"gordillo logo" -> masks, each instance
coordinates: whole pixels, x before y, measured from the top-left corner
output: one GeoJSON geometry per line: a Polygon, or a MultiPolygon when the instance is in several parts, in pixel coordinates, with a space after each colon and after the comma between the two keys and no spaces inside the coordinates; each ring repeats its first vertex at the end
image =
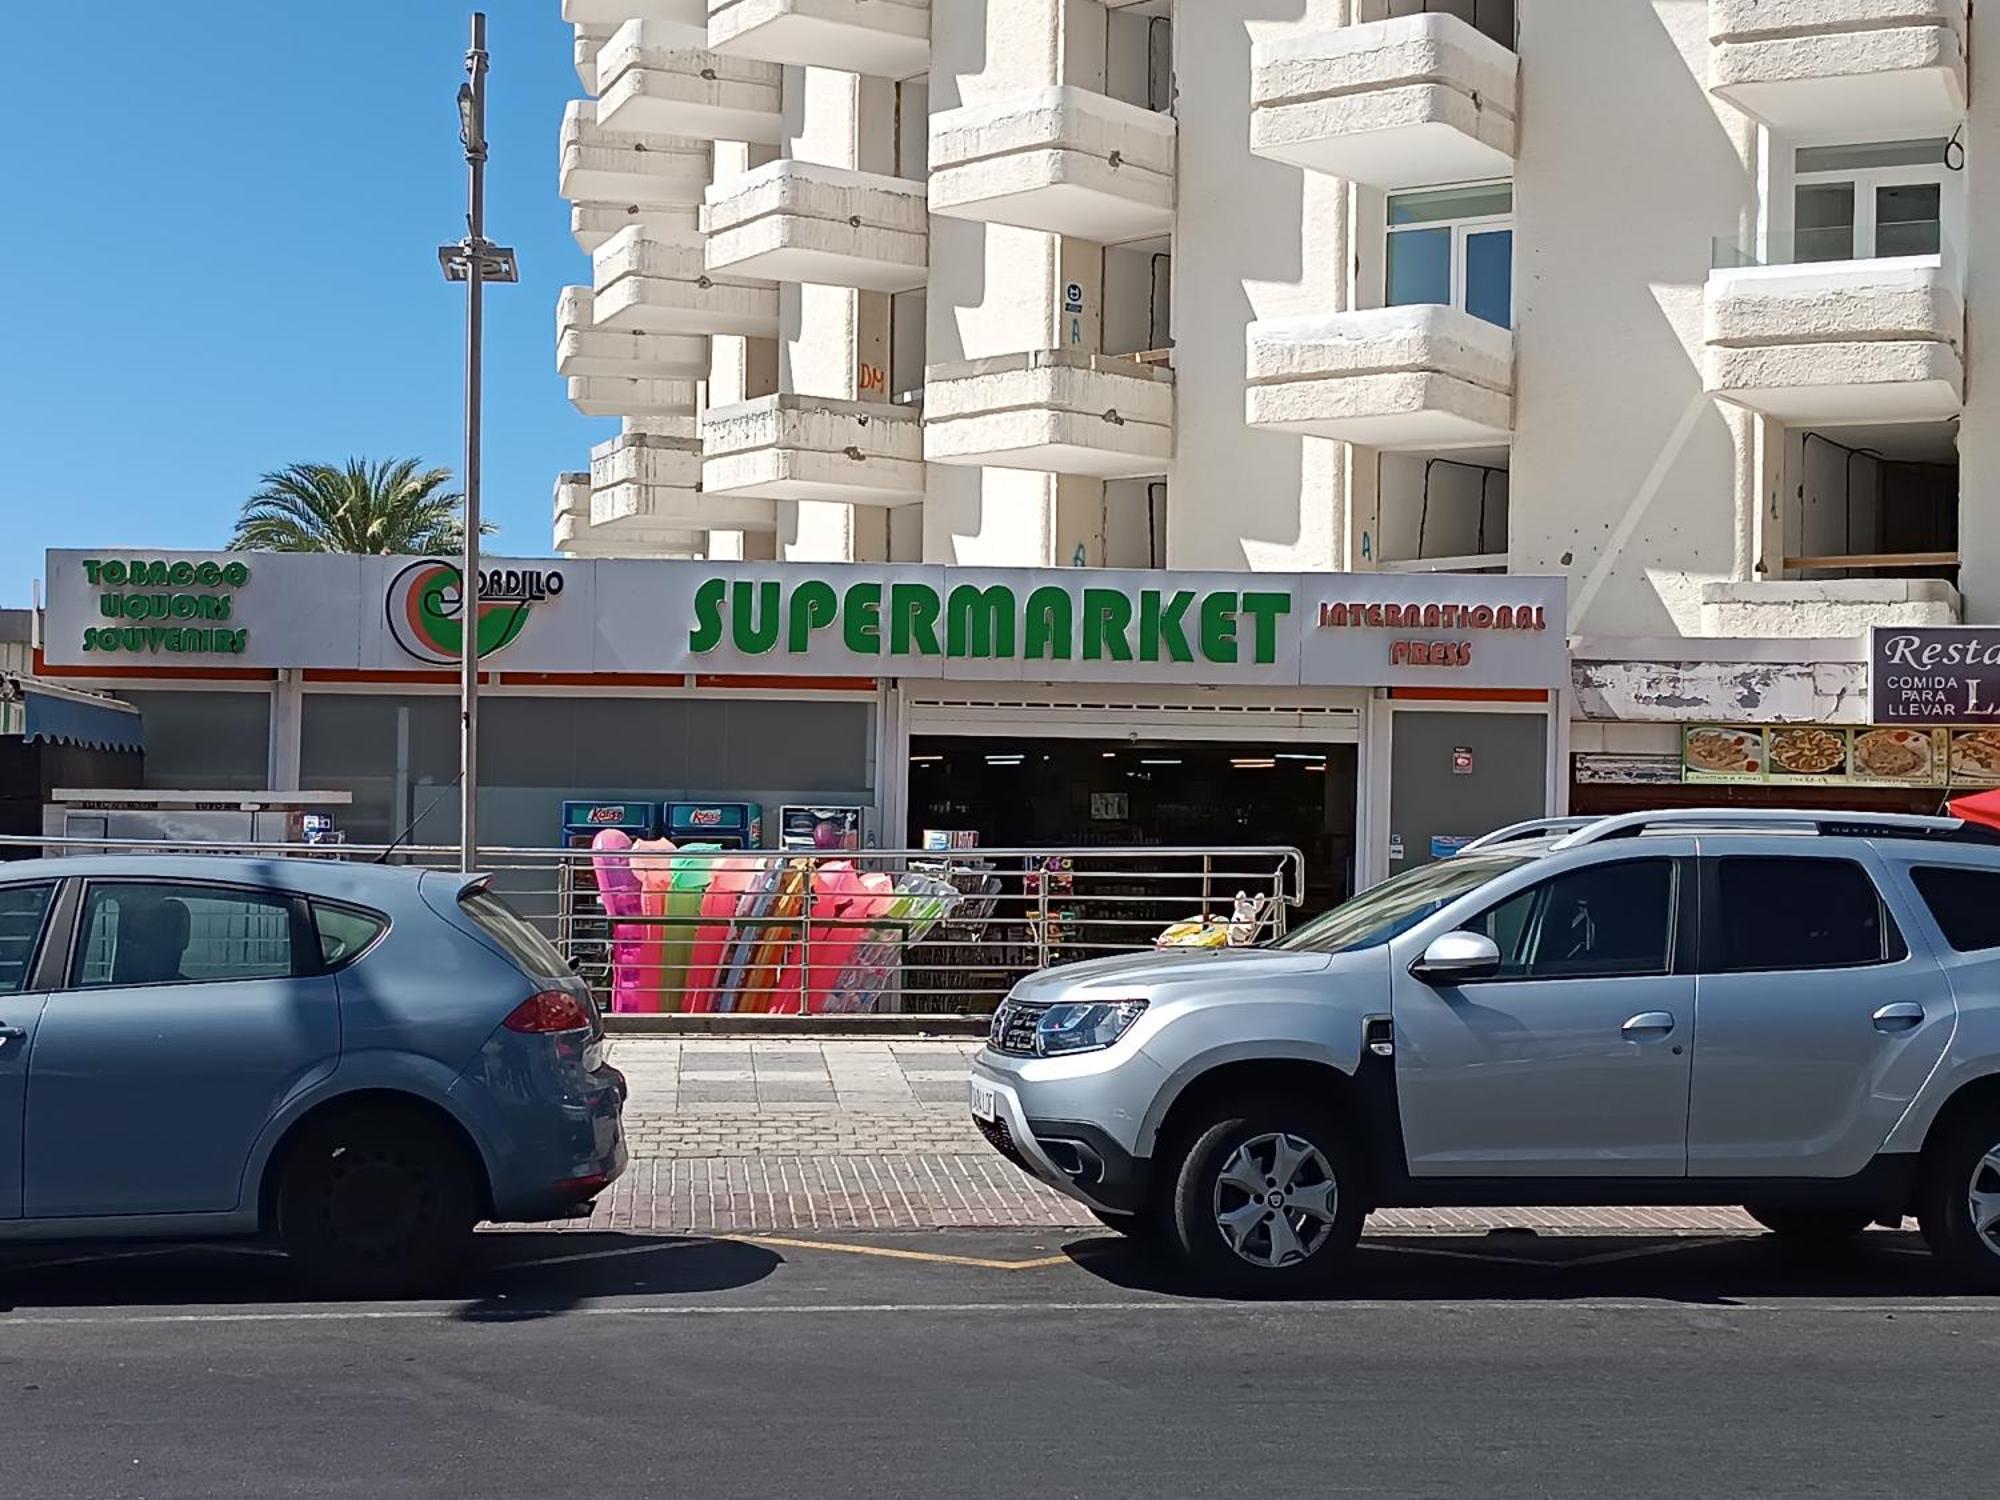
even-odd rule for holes
{"type": "MultiPolygon", "coordinates": [[[[407,565],[390,583],[386,597],[387,623],[398,644],[414,658],[444,666],[462,660],[464,645],[463,595],[459,565],[447,561],[425,560],[407,565]]],[[[558,570],[498,568],[481,572],[475,646],[480,660],[504,649],[519,637],[534,607],[561,595],[565,580],[558,570]]]]}

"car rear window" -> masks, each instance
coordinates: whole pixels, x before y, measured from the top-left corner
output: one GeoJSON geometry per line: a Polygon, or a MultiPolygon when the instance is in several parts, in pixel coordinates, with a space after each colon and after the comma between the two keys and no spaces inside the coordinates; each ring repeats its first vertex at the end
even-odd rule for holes
{"type": "Polygon", "coordinates": [[[1718,859],[1714,920],[1718,931],[1715,969],[1721,973],[1844,968],[1877,964],[1904,958],[1908,951],[1868,872],[1855,861],[1835,858],[1734,856],[1718,859]]]}
{"type": "Polygon", "coordinates": [[[2000,872],[1959,867],[1929,866],[1911,869],[1911,878],[1948,943],[1957,952],[1971,952],[2000,949],[2000,872]]]}
{"type": "Polygon", "coordinates": [[[490,936],[531,976],[547,979],[565,978],[573,971],[558,950],[503,899],[488,889],[475,887],[459,897],[461,906],[480,928],[490,936]]]}

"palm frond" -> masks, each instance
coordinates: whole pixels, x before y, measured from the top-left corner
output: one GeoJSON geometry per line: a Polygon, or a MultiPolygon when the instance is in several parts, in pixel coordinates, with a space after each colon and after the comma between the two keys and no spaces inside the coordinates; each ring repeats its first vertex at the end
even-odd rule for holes
{"type": "Polygon", "coordinates": [[[423,468],[415,458],[369,460],[352,456],[342,465],[299,463],[261,475],[259,487],[244,503],[228,546],[233,550],[358,553],[383,555],[449,553],[462,547],[461,493],[450,489],[451,470],[439,467],[423,468]]]}

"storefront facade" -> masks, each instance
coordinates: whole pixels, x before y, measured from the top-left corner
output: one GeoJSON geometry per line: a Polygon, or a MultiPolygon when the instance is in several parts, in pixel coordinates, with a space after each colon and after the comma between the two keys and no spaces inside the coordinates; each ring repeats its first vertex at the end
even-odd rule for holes
{"type": "MultiPolygon", "coordinates": [[[[1146,571],[492,559],[482,581],[481,815],[489,843],[534,846],[556,842],[563,800],[719,801],[861,807],[870,844],[905,846],[964,806],[982,843],[1311,843],[1325,888],[1352,888],[1449,852],[1457,840],[1560,804],[1567,761],[1562,581],[1488,576],[1181,573],[1146,571]],[[969,778],[955,795],[936,788],[961,765],[969,778]]],[[[411,557],[50,552],[41,664],[50,674],[116,690],[147,714],[150,785],[352,790],[349,838],[447,843],[456,838],[456,658],[462,639],[455,568],[411,557]]]]}

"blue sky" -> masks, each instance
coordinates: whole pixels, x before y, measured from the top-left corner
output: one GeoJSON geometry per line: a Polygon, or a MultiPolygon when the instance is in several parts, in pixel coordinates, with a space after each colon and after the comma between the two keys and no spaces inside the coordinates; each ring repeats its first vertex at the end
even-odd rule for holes
{"type": "MultiPolygon", "coordinates": [[[[71,5],[8,5],[0,22],[0,188],[9,203],[0,272],[0,605],[25,605],[47,546],[220,547],[260,473],[296,461],[411,455],[460,468],[464,292],[441,279],[435,246],[463,233],[464,170],[454,105],[470,8],[449,0],[210,0],[193,7],[150,0],[97,0],[84,26],[71,5]]],[[[503,529],[492,544],[521,556],[548,552],[553,475],[586,466],[588,447],[617,427],[575,413],[553,368],[553,310],[560,285],[589,279],[557,190],[558,126],[565,101],[580,94],[557,0],[490,0],[488,235],[519,250],[523,282],[488,292],[484,506],[503,529]]]]}

